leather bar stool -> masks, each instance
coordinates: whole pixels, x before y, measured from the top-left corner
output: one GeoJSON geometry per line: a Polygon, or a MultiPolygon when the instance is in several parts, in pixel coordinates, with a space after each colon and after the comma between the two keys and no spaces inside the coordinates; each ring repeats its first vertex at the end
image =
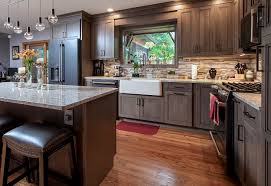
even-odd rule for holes
{"type": "Polygon", "coordinates": [[[13,180],[12,183],[7,183],[7,171],[9,167],[10,152],[15,151],[20,154],[26,157],[30,158],[34,158],[39,160],[39,186],[48,186],[48,159],[50,155],[67,145],[70,144],[72,157],[72,161],[73,165],[72,170],[73,184],[75,181],[75,177],[76,173],[75,169],[77,168],[76,161],[74,143],[73,135],[72,131],[66,128],[59,128],[53,125],[33,123],[30,124],[25,124],[10,131],[3,135],[3,142],[2,163],[0,181],[1,186],[13,185],[22,179],[27,175],[22,175],[17,179],[13,180]]]}

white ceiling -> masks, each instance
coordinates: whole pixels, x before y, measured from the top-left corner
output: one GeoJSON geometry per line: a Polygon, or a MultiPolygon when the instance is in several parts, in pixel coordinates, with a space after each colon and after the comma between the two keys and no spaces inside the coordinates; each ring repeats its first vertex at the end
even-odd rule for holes
{"type": "MultiPolygon", "coordinates": [[[[63,14],[83,10],[91,14],[95,14],[107,12],[107,8],[112,8],[115,10],[119,10],[148,5],[171,1],[173,0],[55,0],[55,8],[57,14],[63,14]]],[[[21,2],[18,9],[16,4],[11,7],[10,14],[13,23],[15,23],[15,20],[18,16],[20,19],[22,27],[26,27],[27,23],[27,0],[24,0],[24,2],[21,2]]],[[[30,0],[30,23],[32,27],[34,26],[37,21],[39,14],[39,0],[30,0]]],[[[0,32],[6,32],[3,26],[5,20],[7,16],[7,8],[8,0],[1,0],[0,7],[0,32]]],[[[47,17],[50,13],[52,5],[52,0],[42,0],[42,17],[47,17]]],[[[11,1],[17,1],[13,0],[11,1]]]]}

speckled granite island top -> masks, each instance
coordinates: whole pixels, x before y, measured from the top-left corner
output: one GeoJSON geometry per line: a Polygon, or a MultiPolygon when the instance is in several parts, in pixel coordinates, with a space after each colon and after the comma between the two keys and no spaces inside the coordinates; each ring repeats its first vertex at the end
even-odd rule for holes
{"type": "Polygon", "coordinates": [[[233,95],[237,98],[251,106],[256,109],[259,110],[261,109],[261,94],[249,93],[242,93],[234,92],[233,95]]]}
{"type": "Polygon", "coordinates": [[[0,83],[0,101],[31,106],[51,109],[58,110],[66,110],[94,100],[110,94],[114,93],[118,91],[118,89],[112,88],[106,88],[88,87],[78,86],[56,85],[46,85],[43,90],[38,90],[35,88],[18,88],[15,83],[0,83]]]}

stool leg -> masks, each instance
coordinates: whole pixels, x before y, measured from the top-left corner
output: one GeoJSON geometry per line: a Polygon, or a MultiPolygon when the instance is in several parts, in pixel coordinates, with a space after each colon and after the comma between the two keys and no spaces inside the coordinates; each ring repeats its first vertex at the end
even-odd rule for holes
{"type": "Polygon", "coordinates": [[[27,174],[26,179],[28,183],[31,183],[32,182],[30,168],[30,161],[28,157],[23,158],[25,159],[26,166],[25,167],[25,172],[27,172],[27,174]]]}
{"type": "Polygon", "coordinates": [[[39,157],[39,186],[48,186],[48,157],[46,155],[42,155],[44,156],[39,157]]]}
{"type": "Polygon", "coordinates": [[[8,148],[6,143],[3,143],[2,154],[1,169],[0,180],[0,184],[1,186],[5,186],[9,183],[7,183],[8,179],[8,173],[10,157],[10,149],[8,148]]]}
{"type": "Polygon", "coordinates": [[[76,183],[78,180],[78,171],[76,157],[75,151],[74,140],[72,136],[70,144],[71,149],[72,161],[72,163],[73,165],[71,166],[73,166],[71,172],[72,170],[72,174],[73,184],[74,182],[73,186],[74,185],[78,184],[76,183]]]}

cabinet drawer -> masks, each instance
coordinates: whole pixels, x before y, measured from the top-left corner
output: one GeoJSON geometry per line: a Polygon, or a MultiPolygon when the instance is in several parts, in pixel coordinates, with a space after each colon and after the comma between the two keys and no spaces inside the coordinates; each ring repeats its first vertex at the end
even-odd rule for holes
{"type": "Polygon", "coordinates": [[[250,106],[246,104],[244,105],[243,118],[251,127],[252,127],[256,129],[260,127],[259,125],[258,127],[259,123],[258,121],[259,119],[258,113],[259,111],[250,106]]]}
{"type": "Polygon", "coordinates": [[[188,83],[167,83],[165,86],[165,90],[169,91],[180,92],[192,92],[192,84],[188,83]]]}

